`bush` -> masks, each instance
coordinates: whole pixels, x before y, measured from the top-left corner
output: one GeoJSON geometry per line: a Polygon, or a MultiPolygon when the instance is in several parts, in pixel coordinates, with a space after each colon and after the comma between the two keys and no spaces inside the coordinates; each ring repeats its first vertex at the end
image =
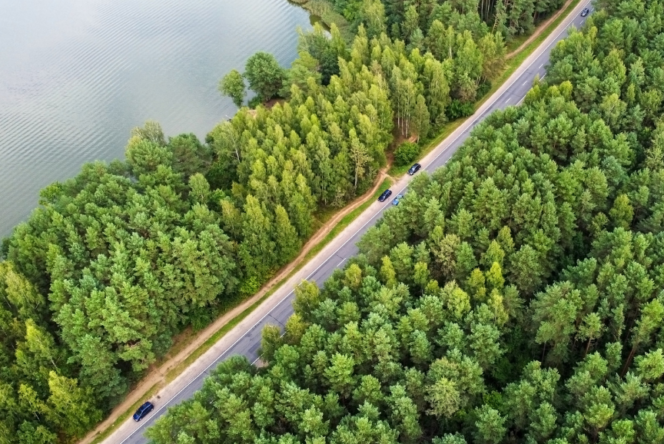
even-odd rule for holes
{"type": "Polygon", "coordinates": [[[478,86],[476,98],[479,100],[483,98],[491,89],[493,84],[489,81],[484,81],[478,86]]]}
{"type": "Polygon", "coordinates": [[[449,120],[453,121],[459,118],[466,117],[472,115],[474,111],[474,106],[472,102],[462,102],[457,99],[453,99],[448,107],[446,108],[445,113],[449,120]]]}
{"type": "Polygon", "coordinates": [[[416,144],[411,142],[404,142],[399,146],[395,152],[395,159],[396,165],[401,166],[407,165],[411,162],[416,158],[420,151],[420,147],[416,144]]]}
{"type": "Polygon", "coordinates": [[[241,284],[239,290],[242,295],[246,296],[250,296],[255,294],[261,287],[261,283],[256,276],[252,276],[244,279],[241,284]]]}
{"type": "Polygon", "coordinates": [[[249,108],[254,109],[259,105],[261,105],[263,102],[262,98],[258,95],[256,95],[251,99],[249,100],[248,105],[249,108]]]}

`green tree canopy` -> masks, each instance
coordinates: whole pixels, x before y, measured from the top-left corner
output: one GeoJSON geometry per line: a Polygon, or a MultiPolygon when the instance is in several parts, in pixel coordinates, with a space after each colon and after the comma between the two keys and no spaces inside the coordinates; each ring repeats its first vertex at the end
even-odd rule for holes
{"type": "Polygon", "coordinates": [[[242,106],[246,93],[244,80],[241,74],[237,70],[233,69],[220,80],[218,87],[219,91],[224,95],[229,97],[238,108],[242,106]]]}
{"type": "MultiPolygon", "coordinates": [[[[273,55],[265,52],[257,52],[248,59],[245,68],[244,77],[248,80],[250,88],[257,93],[261,100],[267,101],[276,96],[280,90],[285,79],[285,72],[273,55]]],[[[231,72],[229,82],[233,79],[233,99],[237,100],[239,88],[238,78],[231,72]]],[[[227,76],[223,78],[221,83],[226,83],[227,76]]]]}

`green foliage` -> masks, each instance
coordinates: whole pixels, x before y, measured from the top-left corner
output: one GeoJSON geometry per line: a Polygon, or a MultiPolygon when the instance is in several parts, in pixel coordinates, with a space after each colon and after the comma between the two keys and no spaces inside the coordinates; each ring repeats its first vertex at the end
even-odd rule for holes
{"type": "MultiPolygon", "coordinates": [[[[257,52],[248,59],[246,64],[244,76],[248,81],[250,87],[264,102],[269,100],[276,96],[282,87],[285,77],[285,72],[279,65],[273,55],[263,52],[257,52]]],[[[227,84],[232,81],[232,89],[233,99],[237,101],[239,89],[236,76],[233,76],[233,71],[222,79],[222,84],[227,84]]]]}
{"type": "Polygon", "coordinates": [[[451,121],[461,118],[471,116],[474,112],[474,106],[472,102],[462,102],[458,100],[454,99],[446,109],[446,114],[447,118],[451,121]]]}
{"type": "Polygon", "coordinates": [[[173,159],[172,167],[176,173],[181,173],[187,178],[197,173],[206,173],[212,160],[212,154],[210,148],[206,145],[201,144],[197,137],[193,134],[189,133],[176,136],[169,139],[168,146],[172,151],[173,159]]]}
{"type": "Polygon", "coordinates": [[[0,406],[0,443],[55,442],[56,432],[68,436],[81,436],[101,418],[101,413],[91,398],[92,388],[81,388],[77,380],[68,378],[76,369],[68,363],[66,352],[49,332],[47,304],[43,297],[32,284],[16,271],[12,262],[1,262],[0,267],[0,391],[2,395],[0,406]]]}
{"type": "Polygon", "coordinates": [[[314,17],[320,20],[328,29],[332,30],[336,28],[345,41],[349,42],[355,37],[351,25],[343,15],[336,11],[334,6],[328,0],[298,0],[298,3],[314,17]]]}
{"type": "MultiPolygon", "coordinates": [[[[41,207],[4,242],[3,252],[9,272],[0,274],[0,289],[9,288],[0,318],[4,348],[0,351],[4,404],[0,404],[0,436],[21,436],[22,442],[65,440],[84,434],[126,391],[170,345],[172,336],[188,325],[200,329],[230,302],[255,293],[278,268],[293,258],[313,228],[313,212],[321,205],[341,205],[371,186],[391,138],[392,118],[389,89],[382,76],[350,61],[346,44],[334,28],[330,39],[319,29],[301,37],[302,56],[297,77],[292,75],[291,100],[268,110],[260,106],[254,114],[243,108],[234,118],[215,127],[202,144],[192,133],[166,138],[156,121],[134,130],[126,148],[126,162],[86,164],[76,178],[49,186],[41,193],[41,207]],[[52,390],[65,385],[73,398],[52,397],[52,390]]],[[[286,77],[271,57],[261,53],[248,62],[248,78],[264,98],[275,94],[286,77]]]]}
{"type": "Polygon", "coordinates": [[[231,185],[229,191],[238,201],[236,207],[250,194],[266,205],[266,210],[272,214],[279,204],[285,209],[300,238],[307,237],[311,229],[311,214],[317,205],[340,205],[360,194],[372,184],[377,171],[385,161],[384,149],[391,140],[392,114],[388,88],[381,76],[371,72],[364,66],[345,61],[348,56],[345,44],[334,31],[330,40],[317,27],[312,34],[303,34],[300,43],[301,61],[314,56],[326,59],[333,54],[336,65],[306,63],[296,69],[305,68],[311,76],[305,81],[297,80],[288,89],[291,100],[276,105],[269,110],[259,107],[255,114],[243,109],[232,119],[217,126],[208,136],[207,140],[217,156],[211,168],[221,175],[224,170],[236,185],[231,185]],[[330,85],[321,86],[327,76],[330,85]]]}
{"type": "Polygon", "coordinates": [[[246,93],[244,80],[241,74],[236,70],[232,70],[220,80],[218,88],[221,93],[222,94],[231,98],[233,102],[238,108],[241,107],[246,93]]]}
{"type": "MultiPolygon", "coordinates": [[[[361,255],[327,281],[323,289],[305,282],[296,290],[295,315],[286,323],[284,337],[277,327],[264,331],[261,354],[268,367],[258,370],[239,357],[225,362],[193,400],[174,408],[149,434],[155,442],[432,442],[617,443],[661,442],[662,360],[664,208],[662,204],[664,133],[662,125],[661,3],[601,2],[584,32],[575,32],[553,50],[547,81],[536,84],[522,106],[492,115],[444,169],[417,177],[406,196],[359,243],[361,255]]],[[[41,193],[40,208],[3,243],[4,262],[0,263],[0,443],[69,442],[83,435],[170,346],[172,336],[188,325],[200,328],[229,303],[255,292],[276,270],[293,257],[312,230],[314,212],[323,206],[340,206],[371,186],[396,126],[402,137],[426,137],[431,127],[468,114],[503,67],[506,39],[531,30],[536,20],[561,6],[562,1],[403,3],[386,0],[335,0],[332,6],[316,0],[336,22],[342,13],[358,30],[354,39],[334,26],[301,34],[297,61],[286,71],[267,53],[257,53],[247,63],[245,75],[259,103],[280,95],[288,99],[268,109],[260,105],[216,126],[203,143],[190,133],[168,138],[154,121],[132,131],[124,162],[86,164],[76,178],[49,186],[41,193]]],[[[237,70],[221,80],[221,90],[242,105],[245,84],[237,70]]]]}
{"type": "Polygon", "coordinates": [[[170,338],[186,321],[191,307],[213,306],[219,296],[232,294],[236,285],[235,247],[219,226],[219,216],[208,208],[209,186],[201,174],[193,174],[188,183],[165,162],[156,166],[150,153],[160,153],[158,159],[170,159],[169,146],[161,147],[134,135],[128,147],[128,163],[106,166],[98,163],[85,166],[79,176],[65,183],[53,185],[43,195],[41,208],[35,212],[29,221],[17,227],[8,244],[8,258],[49,297],[53,320],[58,326],[59,336],[71,354],[67,362],[83,366],[77,378],[106,398],[123,393],[129,378],[145,369],[170,342],[170,338]],[[133,181],[129,171],[141,175],[133,181]]]}
{"type": "MultiPolygon", "coordinates": [[[[193,399],[174,408],[147,433],[158,444],[184,436],[192,442],[433,442],[437,444],[489,443],[658,443],[664,440],[662,417],[663,376],[662,325],[664,318],[664,238],[662,205],[664,170],[659,162],[661,102],[654,109],[646,92],[656,89],[661,76],[660,57],[656,56],[664,8],[660,2],[623,3],[596,12],[584,32],[573,34],[553,51],[547,83],[537,82],[522,105],[492,115],[475,131],[444,169],[415,178],[399,206],[390,209],[358,244],[361,254],[327,280],[322,289],[306,281],[297,288],[293,315],[282,338],[277,327],[264,330],[263,342],[265,368],[255,369],[243,358],[232,358],[220,366],[193,399]],[[646,105],[657,111],[646,117],[646,105]]],[[[423,25],[408,7],[401,32],[423,25]]],[[[512,12],[503,4],[495,9],[508,26],[512,12]]],[[[363,59],[363,48],[357,44],[350,58],[363,59]]],[[[400,95],[390,95],[397,109],[400,95]]],[[[406,77],[395,78],[408,88],[406,77]]]]}
{"type": "Polygon", "coordinates": [[[295,60],[290,70],[290,81],[287,86],[296,83],[301,88],[308,88],[306,84],[309,77],[314,77],[317,83],[328,85],[332,76],[339,74],[339,57],[346,58],[346,43],[336,26],[332,25],[329,35],[319,24],[315,24],[313,32],[307,33],[299,31],[300,37],[298,44],[298,51],[300,58],[295,60]],[[297,70],[301,66],[307,68],[299,84],[294,78],[293,72],[297,70]]]}
{"type": "Polygon", "coordinates": [[[484,97],[491,89],[492,85],[490,81],[486,81],[481,83],[478,87],[477,94],[477,98],[480,99],[484,97]]]}
{"type": "Polygon", "coordinates": [[[400,166],[404,166],[409,164],[416,158],[420,151],[420,147],[416,143],[408,142],[404,142],[396,149],[395,154],[395,161],[396,165],[400,166]]]}
{"type": "Polygon", "coordinates": [[[248,107],[251,109],[254,109],[263,103],[262,97],[257,95],[251,98],[248,103],[248,107]]]}

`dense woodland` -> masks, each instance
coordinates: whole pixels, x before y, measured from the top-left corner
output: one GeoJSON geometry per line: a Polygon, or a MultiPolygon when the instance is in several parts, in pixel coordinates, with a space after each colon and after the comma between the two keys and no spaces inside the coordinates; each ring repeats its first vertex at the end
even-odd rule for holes
{"type": "Polygon", "coordinates": [[[664,128],[661,116],[664,81],[664,3],[633,1],[600,3],[582,32],[575,32],[553,50],[546,82],[536,82],[523,104],[492,115],[480,125],[448,165],[429,176],[417,175],[404,198],[361,240],[360,255],[326,281],[322,289],[306,281],[296,290],[295,313],[288,321],[283,337],[278,326],[264,329],[261,356],[268,365],[257,370],[242,357],[233,357],[220,366],[193,399],[171,409],[148,433],[154,443],[399,443],[433,442],[437,444],[567,443],[638,444],[664,443],[664,128]]]}
{"type": "Polygon", "coordinates": [[[454,0],[443,2],[432,0],[330,0],[334,5],[336,10],[352,23],[377,24],[388,32],[393,39],[401,39],[415,46],[431,35],[436,20],[446,28],[451,27],[458,32],[469,31],[478,38],[490,32],[496,32],[508,39],[514,36],[531,32],[537,22],[562,6],[565,0],[454,0]]]}
{"type": "MultiPolygon", "coordinates": [[[[340,206],[367,190],[386,161],[386,147],[396,138],[424,138],[446,121],[468,113],[503,67],[506,40],[524,31],[559,3],[517,11],[518,2],[440,2],[432,14],[422,12],[428,5],[372,2],[358,5],[357,36],[347,43],[333,26],[329,35],[320,28],[301,36],[298,58],[289,70],[278,66],[270,54],[256,53],[241,73],[237,71],[222,79],[220,89],[242,105],[246,80],[260,102],[282,97],[273,107],[242,108],[234,118],[215,127],[202,142],[190,133],[167,138],[154,121],[134,130],[126,148],[126,161],[86,164],[76,178],[43,189],[39,208],[2,243],[0,271],[0,444],[69,442],[85,434],[171,346],[173,337],[188,326],[203,327],[225,308],[252,294],[281,266],[292,259],[314,228],[314,217],[321,208],[340,206]]],[[[398,320],[431,298],[458,297],[459,354],[480,366],[484,387],[448,416],[449,430],[460,430],[483,400],[496,398],[488,415],[501,415],[501,387],[526,364],[513,356],[517,348],[529,346],[529,301],[560,277],[560,270],[587,256],[602,234],[618,228],[652,237],[661,219],[658,175],[662,154],[656,142],[662,86],[660,25],[660,11],[640,12],[640,3],[607,12],[619,25],[601,15],[594,22],[601,32],[574,35],[557,53],[547,85],[536,86],[525,106],[493,117],[449,167],[430,179],[422,177],[400,207],[365,238],[364,254],[352,268],[356,281],[335,289],[346,277],[336,276],[297,318],[303,332],[319,327],[324,337],[340,338],[348,321],[369,332],[363,321],[378,313],[377,322],[397,328],[398,320]],[[499,347],[491,364],[466,349],[475,322],[499,347]],[[372,297],[383,298],[390,311],[383,313],[372,297]],[[493,324],[483,306],[501,313],[493,324]],[[336,320],[335,304],[350,312],[336,320]],[[502,152],[480,147],[502,146],[502,152]],[[363,282],[373,275],[370,290],[363,282]],[[493,362],[502,370],[494,375],[493,362]]],[[[344,416],[365,423],[345,387],[339,394],[307,369],[298,337],[289,332],[287,346],[278,349],[279,339],[267,340],[263,349],[271,370],[246,379],[273,377],[265,395],[273,397],[283,382],[325,400],[334,411],[317,407],[325,432],[334,433],[344,416]],[[303,357],[291,358],[293,373],[279,373],[278,357],[292,350],[303,357]]],[[[429,340],[429,352],[416,363],[404,350],[408,341],[395,336],[386,378],[377,389],[386,396],[404,381],[407,368],[425,374],[432,358],[455,348],[434,341],[437,329],[412,328],[418,341],[429,340]]],[[[263,433],[266,439],[283,432],[303,436],[294,415],[286,423],[270,403],[261,419],[248,414],[238,439],[219,416],[207,424],[237,442],[263,433]]],[[[371,421],[395,439],[407,440],[386,409],[392,401],[373,400],[371,421]]],[[[420,440],[443,432],[426,423],[427,400],[411,398],[419,403],[409,426],[421,428],[420,440]]],[[[210,440],[173,422],[162,430],[203,442],[210,440]]],[[[362,371],[373,372],[372,359],[357,357],[357,368],[349,375],[354,385],[362,371]]],[[[325,339],[317,351],[344,358],[352,355],[325,339]]],[[[625,336],[640,312],[637,300],[625,311],[625,336]]],[[[657,257],[646,248],[642,266],[647,274],[656,269],[657,257]]],[[[649,338],[642,338],[631,361],[638,362],[649,338]]],[[[576,348],[563,361],[547,360],[545,366],[578,358],[576,348]]],[[[601,339],[593,332],[592,351],[601,350],[601,339]]],[[[546,356],[561,348],[546,339],[546,356]]],[[[321,357],[316,371],[326,372],[327,361],[321,357]]],[[[396,388],[395,400],[411,395],[396,388]]],[[[293,410],[299,416],[308,401],[293,410]]]]}

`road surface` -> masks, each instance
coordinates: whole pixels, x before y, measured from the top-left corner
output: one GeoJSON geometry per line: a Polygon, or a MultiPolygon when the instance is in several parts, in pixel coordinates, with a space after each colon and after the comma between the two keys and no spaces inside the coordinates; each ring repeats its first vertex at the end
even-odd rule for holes
{"type": "MultiPolygon", "coordinates": [[[[257,352],[260,346],[262,328],[269,324],[283,326],[292,312],[293,288],[304,279],[312,280],[322,285],[335,269],[343,267],[346,261],[359,252],[356,244],[365,232],[379,220],[383,212],[392,206],[392,198],[384,203],[374,203],[334,240],[250,315],[246,318],[189,367],[185,372],[163,389],[152,400],[156,409],[138,424],[130,418],[104,441],[108,444],[137,444],[148,443],[143,433],[171,406],[190,398],[202,385],[204,380],[217,365],[230,356],[238,354],[244,355],[253,363],[257,358],[257,352]]],[[[445,164],[462,144],[476,125],[492,112],[521,102],[530,88],[535,77],[543,78],[551,49],[567,35],[567,29],[573,25],[578,28],[585,19],[579,15],[584,7],[590,7],[590,1],[582,1],[575,9],[517,70],[499,90],[470,118],[420,162],[426,171],[431,172],[445,164]]],[[[393,197],[406,191],[410,179],[407,175],[392,187],[393,197]]]]}

